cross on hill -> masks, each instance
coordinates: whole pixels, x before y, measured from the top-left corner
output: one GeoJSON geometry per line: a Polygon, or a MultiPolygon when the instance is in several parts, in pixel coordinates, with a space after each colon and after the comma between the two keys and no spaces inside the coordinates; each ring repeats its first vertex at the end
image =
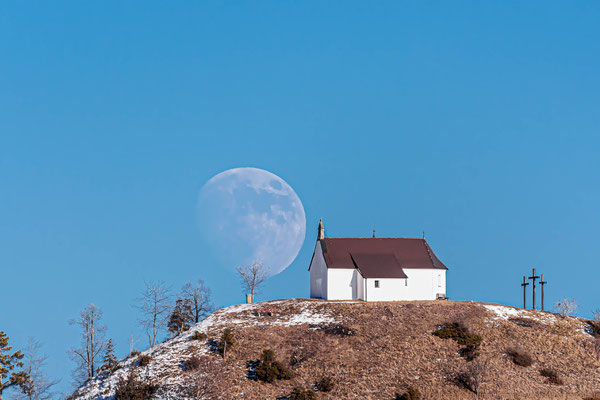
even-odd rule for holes
{"type": "Polygon", "coordinates": [[[544,311],[544,287],[547,283],[547,281],[544,281],[544,276],[542,273],[541,277],[536,275],[536,269],[532,267],[532,275],[529,277],[523,276],[523,282],[519,285],[523,287],[523,308],[526,309],[526,288],[529,284],[526,279],[532,280],[532,309],[536,310],[536,280],[540,279],[539,283],[541,287],[541,310],[544,311]]]}

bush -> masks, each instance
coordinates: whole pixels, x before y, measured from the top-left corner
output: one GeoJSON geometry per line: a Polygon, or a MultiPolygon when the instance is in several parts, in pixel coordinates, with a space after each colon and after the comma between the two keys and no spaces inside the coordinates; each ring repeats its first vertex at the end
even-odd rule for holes
{"type": "Polygon", "coordinates": [[[541,376],[547,378],[547,382],[553,384],[558,385],[562,385],[563,383],[562,379],[560,377],[555,371],[550,369],[544,368],[539,371],[541,376]]]}
{"type": "Polygon", "coordinates": [[[188,359],[183,362],[183,367],[185,371],[193,371],[199,368],[201,362],[199,358],[196,356],[192,356],[192,357],[188,359]]]}
{"type": "Polygon", "coordinates": [[[230,328],[225,328],[222,333],[221,339],[217,346],[218,352],[225,357],[225,352],[230,350],[234,346],[235,342],[234,331],[230,328]]]}
{"type": "MultiPolygon", "coordinates": [[[[178,394],[177,399],[217,399],[222,398],[223,394],[227,389],[227,383],[223,378],[225,371],[220,361],[206,355],[197,356],[198,365],[195,369],[185,372],[182,379],[178,384],[178,394]]],[[[161,398],[176,398],[174,397],[164,396],[161,398]]]]}
{"type": "Polygon", "coordinates": [[[453,339],[460,345],[464,347],[460,351],[461,355],[467,359],[467,361],[471,361],[477,357],[479,347],[482,341],[482,337],[478,335],[469,333],[468,329],[460,322],[453,322],[441,327],[432,334],[443,339],[453,339]]]}
{"type": "Polygon", "coordinates": [[[316,400],[316,395],[314,391],[310,389],[306,389],[301,387],[295,387],[292,392],[288,398],[290,400],[316,400]]]}
{"type": "Polygon", "coordinates": [[[284,380],[291,379],[292,375],[291,371],[275,359],[274,351],[267,349],[263,351],[259,365],[255,368],[256,377],[264,382],[270,383],[276,380],[284,380]]]}
{"type": "Polygon", "coordinates": [[[114,400],[147,400],[157,391],[157,386],[137,379],[132,370],[131,370],[127,377],[121,377],[116,385],[115,395],[114,400]]]}
{"type": "Polygon", "coordinates": [[[205,333],[196,331],[192,334],[191,339],[194,340],[205,340],[207,339],[207,335],[205,333]]]}
{"type": "Polygon", "coordinates": [[[423,397],[420,391],[416,388],[412,387],[408,387],[408,388],[405,393],[401,395],[397,394],[395,399],[398,400],[422,400],[423,397]]]}
{"type": "Polygon", "coordinates": [[[439,337],[443,339],[453,339],[459,344],[464,346],[473,345],[477,346],[482,342],[482,338],[478,335],[472,334],[469,333],[467,328],[462,324],[458,322],[454,322],[442,327],[433,333],[434,335],[439,337]]]}
{"type": "Polygon", "coordinates": [[[573,314],[578,307],[577,303],[574,299],[570,299],[564,298],[555,303],[555,308],[558,313],[564,318],[569,316],[573,314]]]}
{"type": "Polygon", "coordinates": [[[146,366],[152,361],[152,357],[149,355],[142,355],[138,357],[137,361],[137,365],[142,367],[146,366]]]}
{"type": "Polygon", "coordinates": [[[315,328],[327,334],[341,336],[355,336],[355,331],[348,327],[342,324],[334,323],[335,324],[313,325],[311,327],[315,328]]]}
{"type": "Polygon", "coordinates": [[[510,357],[515,364],[522,367],[528,367],[532,365],[533,361],[530,355],[523,350],[519,348],[510,348],[506,350],[506,354],[510,357]]]}
{"type": "Polygon", "coordinates": [[[329,376],[324,376],[326,377],[322,377],[319,381],[315,383],[315,387],[318,391],[323,392],[329,392],[333,389],[334,385],[334,383],[333,378],[329,376]]]}
{"type": "Polygon", "coordinates": [[[589,397],[584,398],[583,400],[600,400],[600,393],[596,393],[589,397]]]}
{"type": "Polygon", "coordinates": [[[600,338],[600,321],[588,321],[589,329],[591,335],[597,338],[600,338]]]}

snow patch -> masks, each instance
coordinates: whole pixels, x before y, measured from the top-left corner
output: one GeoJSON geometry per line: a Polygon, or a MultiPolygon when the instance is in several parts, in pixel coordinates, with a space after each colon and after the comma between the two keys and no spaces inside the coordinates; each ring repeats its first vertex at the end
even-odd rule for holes
{"type": "Polygon", "coordinates": [[[337,322],[333,316],[322,311],[322,303],[314,301],[294,299],[268,301],[259,303],[234,305],[220,310],[210,315],[187,331],[180,335],[155,346],[140,353],[151,357],[149,364],[144,367],[135,367],[139,355],[122,359],[119,363],[120,368],[111,375],[103,372],[87,382],[76,391],[73,398],[79,400],[107,400],[114,397],[117,382],[128,375],[131,368],[136,368],[140,375],[150,380],[160,381],[163,386],[176,385],[183,377],[181,363],[192,355],[209,354],[209,346],[207,341],[191,340],[193,333],[198,332],[209,334],[209,329],[212,334],[226,327],[269,326],[293,326],[307,324],[320,324],[337,322]],[[273,316],[257,316],[257,311],[266,308],[273,310],[273,316]]]}
{"type": "Polygon", "coordinates": [[[507,306],[497,305],[491,305],[485,304],[482,306],[496,315],[491,319],[495,321],[502,320],[508,320],[511,318],[524,318],[533,320],[545,324],[552,324],[557,322],[557,318],[552,314],[545,312],[521,309],[507,306]]]}
{"type": "MultiPolygon", "coordinates": [[[[492,312],[496,314],[495,320],[496,319],[508,320],[509,318],[522,317],[524,316],[521,310],[514,308],[505,306],[495,305],[484,305],[485,308],[492,312]]],[[[529,317],[528,315],[524,317],[529,317]]]]}

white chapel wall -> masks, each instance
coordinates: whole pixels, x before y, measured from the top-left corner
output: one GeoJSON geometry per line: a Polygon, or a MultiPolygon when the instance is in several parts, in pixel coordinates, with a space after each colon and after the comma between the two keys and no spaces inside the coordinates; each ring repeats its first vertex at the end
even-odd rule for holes
{"type": "Polygon", "coordinates": [[[365,280],[366,284],[365,287],[367,301],[389,301],[406,300],[407,298],[406,293],[405,279],[401,278],[370,278],[365,280]],[[375,282],[378,281],[379,287],[375,287],[375,282]]]}
{"type": "Polygon", "coordinates": [[[403,269],[409,279],[395,278],[370,278],[365,280],[366,301],[394,301],[417,300],[435,300],[438,293],[446,293],[446,271],[434,269],[403,269]],[[375,281],[378,281],[379,287],[376,287],[375,281]]]}
{"type": "Polygon", "coordinates": [[[324,260],[321,246],[319,242],[317,241],[314,254],[310,268],[310,297],[313,298],[327,299],[327,267],[324,260]]]}
{"type": "Polygon", "coordinates": [[[408,284],[406,292],[407,300],[435,300],[438,293],[446,293],[446,278],[445,280],[446,271],[438,269],[404,269],[405,274],[408,276],[408,284]]]}
{"type": "Polygon", "coordinates": [[[327,271],[327,300],[353,300],[353,285],[354,269],[329,268],[327,271]]]}

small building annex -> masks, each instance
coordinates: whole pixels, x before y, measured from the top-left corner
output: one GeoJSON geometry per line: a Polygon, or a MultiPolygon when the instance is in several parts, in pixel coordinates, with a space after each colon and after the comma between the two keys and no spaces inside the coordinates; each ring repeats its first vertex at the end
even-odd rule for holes
{"type": "Polygon", "coordinates": [[[325,237],[323,224],[320,220],[315,249],[309,266],[310,278],[310,297],[327,300],[399,301],[404,300],[433,300],[446,297],[446,272],[448,268],[438,259],[424,238],[366,238],[325,237]]]}

